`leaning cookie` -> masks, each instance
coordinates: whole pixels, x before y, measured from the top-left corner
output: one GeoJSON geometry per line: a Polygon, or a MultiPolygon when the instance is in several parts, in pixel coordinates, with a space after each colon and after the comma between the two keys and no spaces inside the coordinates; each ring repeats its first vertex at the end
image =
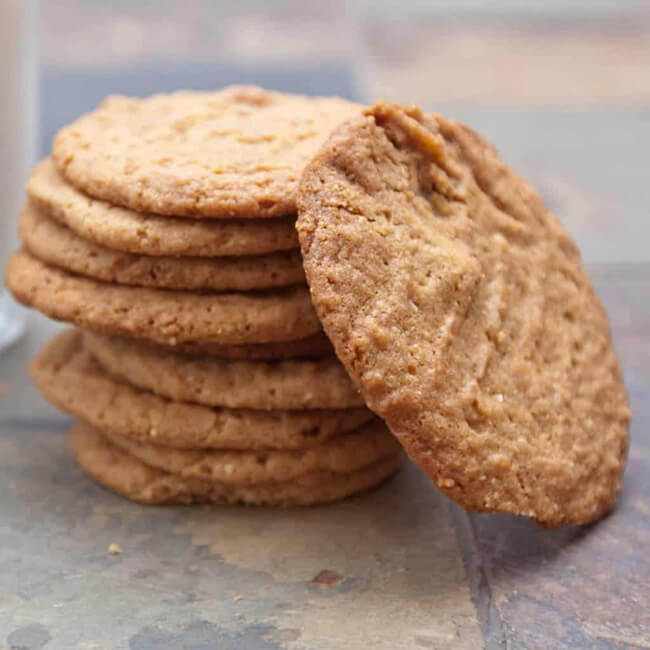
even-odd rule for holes
{"type": "Polygon", "coordinates": [[[530,185],[502,163],[493,147],[468,128],[439,116],[392,104],[378,104],[339,128],[303,173],[298,200],[298,229],[306,272],[316,310],[338,354],[371,409],[385,419],[389,427],[441,490],[468,509],[502,511],[530,517],[547,526],[588,523],[614,507],[625,463],[630,412],[605,312],[596,295],[573,242],[530,185]]]}

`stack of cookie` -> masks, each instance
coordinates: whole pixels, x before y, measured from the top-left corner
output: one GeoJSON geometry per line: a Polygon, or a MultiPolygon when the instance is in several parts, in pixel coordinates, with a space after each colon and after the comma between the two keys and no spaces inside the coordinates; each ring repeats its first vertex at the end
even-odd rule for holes
{"type": "Polygon", "coordinates": [[[31,364],[39,388],[51,402],[80,418],[72,433],[72,449],[83,468],[103,484],[138,501],[150,503],[207,501],[279,504],[302,504],[330,501],[370,487],[390,476],[400,466],[400,446],[368,409],[335,356],[311,304],[295,231],[295,193],[301,170],[336,125],[360,111],[357,105],[335,98],[309,98],[236,87],[213,93],[183,92],[140,100],[114,96],[57,135],[51,156],[36,167],[28,183],[28,200],[19,219],[23,247],[9,262],[5,280],[16,298],[49,316],[76,325],[52,340],[31,364]]]}

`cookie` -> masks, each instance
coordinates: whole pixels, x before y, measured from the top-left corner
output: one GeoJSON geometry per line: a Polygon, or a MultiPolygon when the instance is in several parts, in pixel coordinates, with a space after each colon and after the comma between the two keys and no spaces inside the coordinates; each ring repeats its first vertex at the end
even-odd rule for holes
{"type": "Polygon", "coordinates": [[[172,351],[192,356],[209,357],[237,360],[273,360],[311,358],[320,358],[334,355],[333,348],[328,338],[322,331],[312,336],[292,341],[257,344],[230,345],[207,342],[195,342],[177,343],[173,345],[155,345],[141,340],[141,345],[146,345],[167,352],[172,351]]]}
{"type": "Polygon", "coordinates": [[[372,419],[374,415],[365,408],[330,410],[265,411],[246,409],[209,408],[204,406],[167,400],[135,387],[108,374],[82,347],[80,333],[68,329],[53,339],[32,361],[30,369],[33,378],[43,395],[55,405],[95,427],[112,434],[178,448],[261,449],[302,449],[317,446],[330,439],[358,428],[372,419]]]}
{"type": "Polygon", "coordinates": [[[180,342],[207,341],[230,344],[288,341],[310,336],[320,331],[321,327],[305,287],[254,293],[204,293],[122,286],[81,277],[43,263],[23,249],[11,256],[6,269],[6,283],[15,298],[54,319],[72,323],[80,327],[109,334],[125,335],[170,345],[180,342]]]}
{"type": "Polygon", "coordinates": [[[31,174],[26,188],[31,203],[41,212],[69,228],[79,236],[105,247],[130,253],[157,256],[186,256],[205,257],[255,255],[298,248],[294,216],[269,220],[240,219],[236,220],[201,221],[144,214],[88,197],[63,180],[50,158],[40,161],[31,174]]]}
{"type": "Polygon", "coordinates": [[[320,408],[337,409],[364,406],[363,401],[340,362],[334,357],[316,360],[266,362],[262,361],[231,361],[193,357],[144,346],[133,340],[109,337],[88,332],[83,335],[85,346],[108,372],[136,386],[173,400],[230,408],[275,409],[307,409],[320,408]]]}
{"type": "Polygon", "coordinates": [[[78,424],[71,430],[71,446],[76,460],[87,473],[100,483],[121,495],[141,503],[150,504],[178,503],[185,504],[208,502],[219,504],[232,504],[237,503],[265,505],[306,505],[334,501],[379,485],[399,469],[402,461],[400,454],[389,456],[349,474],[318,472],[303,475],[290,481],[244,486],[239,486],[192,478],[186,478],[149,466],[110,443],[104,436],[86,425],[78,424]]]}
{"type": "Polygon", "coordinates": [[[502,511],[530,517],[547,526],[589,523],[612,508],[620,488],[628,443],[629,408],[605,313],[596,295],[573,242],[530,185],[502,163],[494,149],[471,129],[438,116],[392,104],[378,104],[338,129],[304,173],[300,187],[298,228],[306,271],[316,309],[337,352],[371,409],[383,417],[414,460],[422,466],[442,491],[468,509],[502,511]]]}
{"type": "Polygon", "coordinates": [[[298,250],[279,252],[256,256],[204,258],[196,257],[161,257],[138,255],[113,250],[93,243],[80,237],[64,226],[45,216],[29,203],[20,212],[19,231],[24,247],[34,256],[50,265],[81,275],[106,282],[136,286],[192,290],[243,291],[291,286],[305,283],[300,254],[298,250]]]}
{"type": "Polygon", "coordinates": [[[401,447],[380,420],[375,420],[359,430],[339,436],[316,447],[303,450],[275,450],[253,451],[171,449],[163,446],[127,438],[119,435],[105,434],[111,443],[150,466],[187,478],[196,478],[232,485],[250,485],[288,481],[313,472],[352,473],[386,457],[399,454],[401,447]]]}
{"type": "Polygon", "coordinates": [[[91,196],[138,211],[175,216],[260,218],[295,214],[295,193],[302,168],[319,148],[333,128],[359,111],[358,105],[339,98],[292,95],[268,91],[255,87],[229,87],[217,92],[186,91],[155,95],[144,99],[119,96],[108,97],[93,111],[60,130],[54,141],[52,155],[58,169],[67,181],[91,196]]]}

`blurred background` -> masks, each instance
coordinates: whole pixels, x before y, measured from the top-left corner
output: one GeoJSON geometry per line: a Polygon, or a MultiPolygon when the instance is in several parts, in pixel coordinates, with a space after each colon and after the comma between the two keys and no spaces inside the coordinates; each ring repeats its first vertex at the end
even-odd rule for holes
{"type": "MultiPolygon", "coordinates": [[[[434,0],[224,1],[208,0],[41,0],[32,32],[38,46],[38,116],[32,130],[39,133],[32,157],[46,155],[56,129],[95,105],[108,92],[142,95],[181,87],[214,88],[231,83],[256,83],[277,89],[317,94],[339,94],[366,102],[381,98],[413,103],[464,120],[490,138],[507,160],[531,179],[577,239],[588,263],[629,263],[649,261],[650,146],[650,3],[646,0],[434,0]]],[[[0,4],[27,4],[31,0],[0,0],[0,4]]]]}
{"type": "Polygon", "coordinates": [[[646,0],[359,0],[299,1],[239,0],[235,3],[211,0],[41,0],[38,30],[40,55],[40,123],[39,156],[47,153],[55,129],[93,107],[108,92],[143,94],[182,87],[215,88],[230,83],[255,83],[288,91],[343,95],[366,102],[381,98],[413,103],[467,121],[494,142],[505,158],[531,179],[577,239],[588,263],[650,261],[650,161],[650,3],[646,0]]]}

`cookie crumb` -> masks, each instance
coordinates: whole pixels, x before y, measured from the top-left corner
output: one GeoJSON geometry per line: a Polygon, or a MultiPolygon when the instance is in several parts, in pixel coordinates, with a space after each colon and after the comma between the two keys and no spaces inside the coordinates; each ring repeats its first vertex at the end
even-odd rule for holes
{"type": "Polygon", "coordinates": [[[237,594],[233,597],[233,601],[239,601],[243,599],[243,595],[239,594],[237,594]]]}
{"type": "Polygon", "coordinates": [[[112,555],[117,555],[122,553],[122,548],[116,543],[110,543],[108,547],[108,552],[112,555]]]}
{"type": "Polygon", "coordinates": [[[151,438],[153,438],[157,437],[158,433],[157,429],[155,427],[151,427],[149,433],[151,438]]]}
{"type": "Polygon", "coordinates": [[[314,585],[315,584],[326,586],[331,586],[335,585],[339,583],[343,580],[343,576],[333,571],[326,569],[324,569],[317,574],[311,581],[314,585]]]}
{"type": "Polygon", "coordinates": [[[231,464],[229,463],[224,465],[224,473],[227,475],[231,475],[234,471],[234,466],[231,464]]]}

